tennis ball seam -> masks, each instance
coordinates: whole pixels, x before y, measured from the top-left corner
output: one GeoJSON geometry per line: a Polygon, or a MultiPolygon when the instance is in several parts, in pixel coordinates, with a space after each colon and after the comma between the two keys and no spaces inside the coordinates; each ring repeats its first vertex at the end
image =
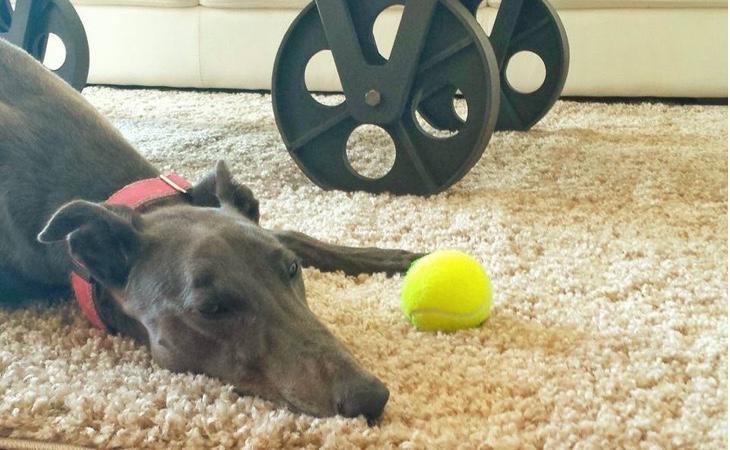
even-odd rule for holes
{"type": "Polygon", "coordinates": [[[468,313],[461,313],[446,311],[436,308],[418,308],[410,311],[409,318],[412,318],[417,315],[423,315],[432,314],[451,319],[472,319],[480,316],[484,314],[488,314],[491,308],[491,302],[485,300],[478,308],[468,313]]]}

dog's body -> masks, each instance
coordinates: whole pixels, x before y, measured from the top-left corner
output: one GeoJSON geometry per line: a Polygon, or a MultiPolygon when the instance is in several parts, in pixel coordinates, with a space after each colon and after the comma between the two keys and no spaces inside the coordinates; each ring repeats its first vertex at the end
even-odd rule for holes
{"type": "Polygon", "coordinates": [[[59,78],[52,76],[28,56],[0,40],[0,256],[0,281],[0,293],[21,295],[42,293],[44,289],[57,290],[68,283],[68,257],[59,247],[38,245],[36,236],[54,212],[66,202],[79,198],[100,203],[121,187],[137,179],[157,176],[157,171],[148,163],[87,103],[59,78]]]}
{"type": "Polygon", "coordinates": [[[110,329],[133,337],[150,346],[154,360],[170,370],[204,373],[233,384],[238,391],[259,395],[315,415],[364,415],[371,420],[380,416],[389,394],[380,381],[362,369],[307,308],[299,264],[343,272],[402,272],[420,255],[398,250],[360,249],[325,244],[295,232],[266,230],[258,226],[258,203],[249,189],[234,182],[223,163],[191,189],[189,198],[178,196],[139,210],[100,203],[127,184],[160,175],[84,98],[22,51],[0,39],[0,301],[69,293],[70,256],[87,266],[97,286],[100,317],[110,329]]]}

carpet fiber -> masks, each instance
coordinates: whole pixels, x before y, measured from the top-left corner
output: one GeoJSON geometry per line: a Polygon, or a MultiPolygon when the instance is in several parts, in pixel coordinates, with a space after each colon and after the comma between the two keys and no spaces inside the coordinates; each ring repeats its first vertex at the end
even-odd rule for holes
{"type": "MultiPolygon", "coordinates": [[[[633,105],[562,102],[529,133],[497,133],[477,166],[457,185],[432,199],[323,191],[311,184],[288,156],[277,133],[268,95],[89,88],[84,93],[156,166],[196,179],[212,168],[217,159],[227,159],[237,178],[249,184],[261,199],[264,226],[289,227],[341,244],[389,246],[417,250],[456,248],[473,253],[491,273],[495,294],[493,315],[481,328],[449,334],[416,333],[398,310],[401,278],[381,275],[352,277],[305,270],[305,279],[312,309],[392,391],[382,422],[370,429],[363,419],[318,419],[291,413],[258,398],[239,397],[217,380],[162,370],[152,362],[148,350],[123,337],[107,336],[92,328],[70,301],[46,302],[0,312],[0,436],[93,446],[147,448],[401,448],[405,449],[616,448],[726,448],[727,439],[727,108],[723,106],[684,106],[644,103],[633,105]]],[[[359,139],[356,144],[377,153],[377,140],[359,139]]]]}

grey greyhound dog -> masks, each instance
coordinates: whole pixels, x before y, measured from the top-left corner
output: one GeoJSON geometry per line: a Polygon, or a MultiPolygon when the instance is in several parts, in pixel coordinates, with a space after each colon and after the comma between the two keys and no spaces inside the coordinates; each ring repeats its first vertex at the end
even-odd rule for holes
{"type": "Polygon", "coordinates": [[[187,196],[174,196],[140,209],[103,203],[116,191],[138,180],[159,177],[159,173],[82,96],[23,51],[0,39],[0,297],[4,302],[70,294],[69,277],[76,261],[87,267],[96,288],[99,317],[110,330],[132,337],[150,348],[153,360],[171,371],[207,374],[230,384],[241,394],[259,396],[315,416],[363,416],[371,423],[381,415],[390,394],[383,383],[357,363],[354,357],[308,309],[300,265],[350,274],[405,271],[420,254],[399,250],[343,247],[324,243],[297,232],[268,230],[259,226],[259,203],[248,188],[234,181],[223,162],[190,189],[187,196]]]}

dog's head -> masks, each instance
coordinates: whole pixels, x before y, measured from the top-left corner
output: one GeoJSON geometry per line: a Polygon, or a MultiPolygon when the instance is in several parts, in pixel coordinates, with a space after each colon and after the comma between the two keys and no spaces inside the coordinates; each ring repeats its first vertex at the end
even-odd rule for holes
{"type": "Polygon", "coordinates": [[[58,210],[38,237],[40,242],[51,243],[67,240],[70,255],[86,266],[94,279],[111,295],[121,311],[142,331],[157,364],[174,371],[204,373],[232,384],[239,392],[261,396],[316,416],[343,415],[351,417],[362,415],[372,421],[382,414],[389,392],[378,379],[358,366],[352,356],[311,312],[307,304],[301,268],[297,256],[279,242],[273,234],[258,226],[258,203],[248,189],[234,182],[224,164],[220,163],[215,171],[192,189],[192,202],[157,208],[142,214],[129,208],[78,201],[71,202],[58,210]]]}

